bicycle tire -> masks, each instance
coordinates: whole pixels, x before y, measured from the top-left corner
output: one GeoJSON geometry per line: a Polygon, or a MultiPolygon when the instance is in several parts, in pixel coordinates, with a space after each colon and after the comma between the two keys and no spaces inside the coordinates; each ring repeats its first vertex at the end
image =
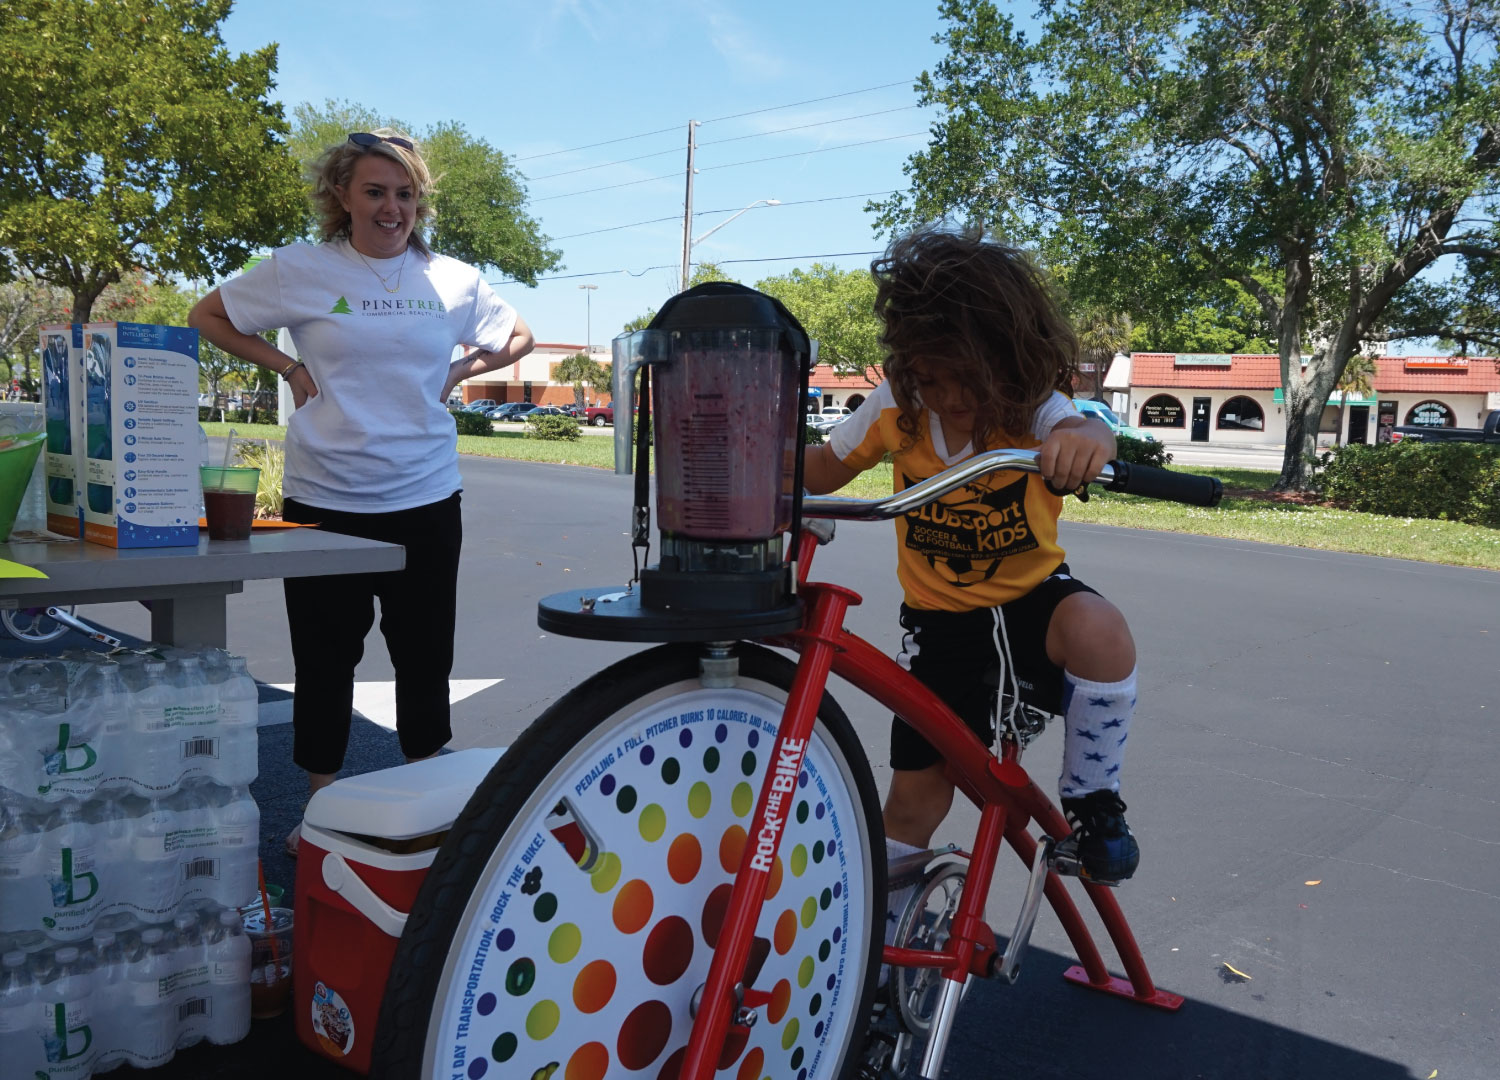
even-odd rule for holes
{"type": "MultiPolygon", "coordinates": [[[[690,1001],[707,972],[740,849],[796,666],[762,646],[737,643],[738,675],[733,687],[705,686],[700,679],[698,645],[664,645],[621,661],[576,687],[542,714],[501,758],[451,828],[418,895],[394,958],[378,1021],[371,1076],[383,1080],[460,1076],[676,1077],[691,1027],[690,1001]]],[[[837,703],[825,692],[763,911],[745,982],[773,993],[747,1038],[729,1039],[718,1064],[738,1079],[844,1080],[857,1070],[878,973],[885,907],[883,835],[876,789],[857,736],[837,703]]]]}

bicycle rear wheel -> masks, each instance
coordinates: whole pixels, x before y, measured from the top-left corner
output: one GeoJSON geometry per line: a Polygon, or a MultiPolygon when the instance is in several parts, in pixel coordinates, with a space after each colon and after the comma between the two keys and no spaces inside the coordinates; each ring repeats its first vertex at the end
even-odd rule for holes
{"type": "MultiPolygon", "coordinates": [[[[396,954],[381,1012],[372,1073],[377,1078],[535,1076],[590,1080],[619,1075],[676,1078],[691,1028],[693,996],[704,982],[795,666],[767,649],[740,642],[736,678],[701,677],[699,646],[667,645],[627,659],[591,678],[549,708],[503,756],[450,831],[417,898],[396,954]]],[[[883,840],[875,785],[853,729],[836,701],[824,694],[742,984],[772,994],[746,1038],[730,1036],[718,1064],[738,1080],[844,1078],[856,1069],[879,966],[885,899],[883,840]]]]}

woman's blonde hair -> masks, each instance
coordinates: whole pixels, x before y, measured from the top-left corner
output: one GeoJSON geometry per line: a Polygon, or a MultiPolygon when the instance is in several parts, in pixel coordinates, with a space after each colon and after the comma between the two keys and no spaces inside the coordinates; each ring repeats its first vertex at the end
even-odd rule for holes
{"type": "Polygon", "coordinates": [[[937,363],[970,390],[975,402],[974,446],[982,448],[993,432],[1021,435],[1030,429],[1035,412],[1055,390],[1071,396],[1080,354],[1077,338],[1050,291],[1044,274],[1021,250],[986,237],[978,230],[955,231],[927,225],[897,238],[870,267],[876,282],[875,312],[883,325],[882,343],[888,352],[883,368],[902,413],[896,424],[910,438],[917,434],[921,410],[917,370],[925,363],[937,363]]]}
{"type": "Polygon", "coordinates": [[[391,128],[379,128],[370,133],[385,139],[394,137],[413,142],[410,150],[387,141],[381,141],[367,147],[348,141],[330,147],[311,165],[312,201],[319,219],[319,231],[324,242],[349,237],[351,217],[340,201],[337,189],[350,187],[356,163],[366,155],[377,154],[398,162],[408,174],[416,195],[415,225],[408,242],[424,255],[430,255],[430,250],[421,234],[421,224],[432,217],[433,178],[426,164],[410,136],[391,128]]]}

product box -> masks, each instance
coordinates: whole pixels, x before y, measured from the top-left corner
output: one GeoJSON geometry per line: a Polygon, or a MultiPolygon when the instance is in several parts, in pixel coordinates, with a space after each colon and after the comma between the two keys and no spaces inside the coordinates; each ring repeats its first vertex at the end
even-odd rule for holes
{"type": "Polygon", "coordinates": [[[83,414],[85,454],[79,494],[84,540],[120,548],[192,546],[198,543],[200,442],[197,420],[198,336],[196,329],[114,322],[85,324],[82,329],[83,357],[75,387],[73,409],[83,414]]]}
{"type": "Polygon", "coordinates": [[[82,409],[76,409],[78,373],[82,355],[83,329],[80,324],[53,324],[40,327],[40,345],[44,393],[46,442],[44,464],[46,529],[52,533],[73,537],[81,536],[81,511],[77,490],[82,471],[83,454],[82,409]]]}

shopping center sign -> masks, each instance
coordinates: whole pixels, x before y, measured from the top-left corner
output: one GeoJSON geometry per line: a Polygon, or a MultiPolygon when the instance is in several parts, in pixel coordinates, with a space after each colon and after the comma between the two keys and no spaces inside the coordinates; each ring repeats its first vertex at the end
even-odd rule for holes
{"type": "Polygon", "coordinates": [[[1174,366],[1209,367],[1231,367],[1232,358],[1230,354],[1180,354],[1175,354],[1174,366]]]}

